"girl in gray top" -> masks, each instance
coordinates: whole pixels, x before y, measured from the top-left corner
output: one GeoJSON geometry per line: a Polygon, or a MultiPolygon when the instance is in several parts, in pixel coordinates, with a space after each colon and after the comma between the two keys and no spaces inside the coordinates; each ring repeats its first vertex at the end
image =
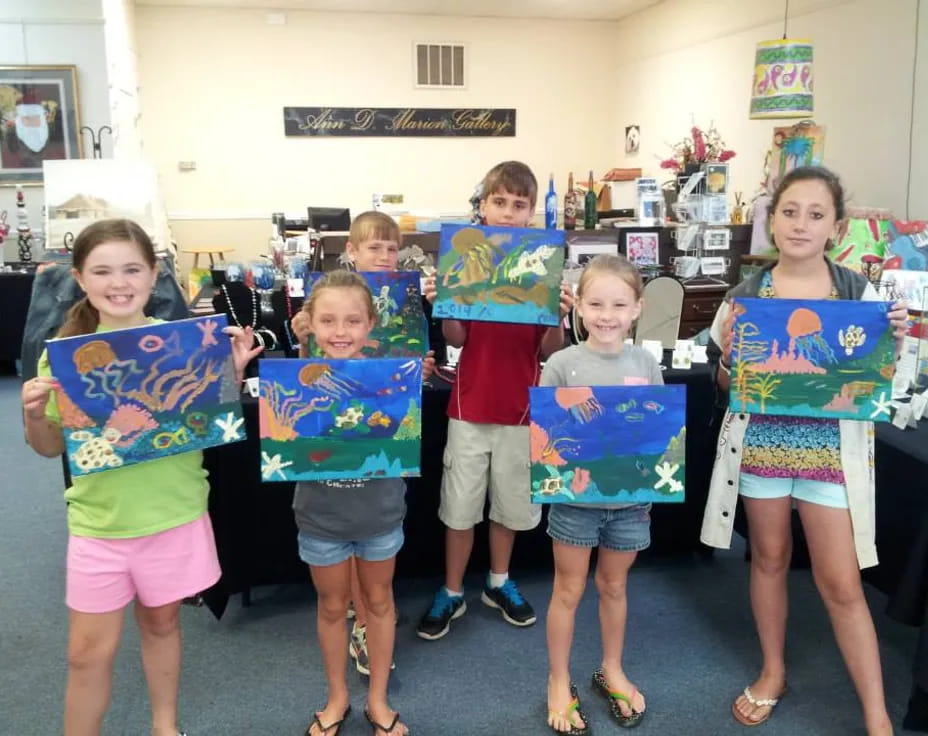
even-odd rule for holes
{"type": "MultiPolygon", "coordinates": [[[[593,673],[593,687],[607,699],[613,717],[624,727],[636,726],[645,713],[645,699],[621,668],[627,605],[625,592],[627,575],[638,551],[650,545],[650,504],[618,504],[601,506],[556,504],[549,509],[548,534],[552,537],[556,574],[547,619],[547,637],[550,663],[548,686],[548,725],[557,733],[576,735],[589,733],[588,722],[581,709],[568,669],[576,609],[584,592],[592,547],[600,548],[595,579],[600,596],[599,608],[603,643],[602,666],[593,673]]],[[[647,351],[623,342],[641,310],[642,281],[636,268],[622,256],[598,255],[588,263],[579,281],[576,308],[589,335],[583,343],[557,352],[547,362],[541,376],[541,386],[586,386],[663,384],[660,366],[647,351]]]]}
{"type": "MultiPolygon", "coordinates": [[[[334,736],[350,711],[345,652],[348,644],[345,622],[350,594],[350,569],[352,556],[356,557],[361,590],[368,618],[367,631],[370,677],[365,716],[377,733],[387,736],[404,736],[409,731],[387,702],[387,689],[395,637],[395,611],[392,586],[396,555],[404,542],[402,523],[405,515],[405,482],[399,478],[364,480],[299,482],[294,499],[300,558],[308,564],[318,597],[317,631],[326,673],[329,697],[325,707],[314,714],[306,736],[334,736]]],[[[377,315],[367,283],[357,272],[335,271],[327,273],[314,287],[302,309],[308,314],[313,334],[326,359],[360,358],[377,315]]]]}

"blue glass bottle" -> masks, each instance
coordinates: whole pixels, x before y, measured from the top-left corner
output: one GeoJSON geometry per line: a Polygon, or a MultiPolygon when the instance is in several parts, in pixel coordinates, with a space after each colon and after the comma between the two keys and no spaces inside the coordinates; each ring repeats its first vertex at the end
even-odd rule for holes
{"type": "Polygon", "coordinates": [[[557,229],[557,210],[558,200],[555,192],[553,174],[549,176],[549,187],[545,202],[545,227],[548,229],[557,229]]]}

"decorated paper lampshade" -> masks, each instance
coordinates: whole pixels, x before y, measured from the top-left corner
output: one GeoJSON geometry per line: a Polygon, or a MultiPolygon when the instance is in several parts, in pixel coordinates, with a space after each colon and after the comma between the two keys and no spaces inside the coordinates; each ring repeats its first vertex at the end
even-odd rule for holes
{"type": "Polygon", "coordinates": [[[813,46],[810,39],[785,39],[758,42],[755,59],[754,76],[749,116],[754,119],[808,117],[813,113],[813,46]]]}

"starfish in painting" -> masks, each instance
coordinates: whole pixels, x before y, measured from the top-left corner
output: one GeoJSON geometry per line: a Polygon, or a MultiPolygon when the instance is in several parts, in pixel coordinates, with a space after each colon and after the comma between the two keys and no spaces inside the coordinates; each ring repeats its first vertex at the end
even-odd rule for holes
{"type": "Polygon", "coordinates": [[[222,442],[233,442],[242,439],[239,429],[244,422],[244,418],[238,418],[237,420],[232,412],[228,412],[225,417],[219,417],[214,420],[215,424],[223,431],[222,442]]]}
{"type": "Polygon", "coordinates": [[[665,462],[655,465],[654,469],[659,476],[659,480],[654,484],[654,488],[658,489],[666,484],[670,492],[675,493],[683,490],[683,485],[673,477],[680,467],[678,463],[672,464],[665,462]]]}
{"type": "Polygon", "coordinates": [[[891,400],[886,398],[885,391],[881,391],[879,397],[876,399],[871,399],[871,404],[873,405],[874,409],[870,416],[870,419],[874,419],[883,414],[890,416],[890,408],[891,400]]]}
{"type": "Polygon", "coordinates": [[[218,344],[216,339],[213,333],[218,325],[217,321],[211,320],[206,320],[196,324],[203,334],[201,343],[201,347],[207,347],[218,344]]]}
{"type": "Polygon", "coordinates": [[[286,480],[286,476],[283,471],[283,469],[293,464],[292,461],[283,461],[280,454],[276,454],[271,458],[266,451],[262,451],[262,476],[264,480],[270,480],[275,473],[279,475],[281,479],[286,480]]]}

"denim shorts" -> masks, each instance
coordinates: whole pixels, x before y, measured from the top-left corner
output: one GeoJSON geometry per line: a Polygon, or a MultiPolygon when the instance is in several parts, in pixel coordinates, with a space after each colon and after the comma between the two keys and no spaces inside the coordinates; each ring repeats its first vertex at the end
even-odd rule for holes
{"type": "Polygon", "coordinates": [[[770,499],[788,497],[828,507],[847,509],[848,505],[846,487],[843,485],[807,479],[767,477],[746,473],[740,473],[739,493],[745,497],[759,499],[770,499]]]}
{"type": "Polygon", "coordinates": [[[608,509],[566,504],[552,504],[549,509],[547,533],[553,540],[574,546],[591,548],[598,546],[617,551],[640,551],[650,546],[650,503],[608,509]]]}
{"type": "Polygon", "coordinates": [[[321,567],[339,564],[353,556],[365,561],[376,562],[388,560],[398,553],[404,542],[404,535],[402,523],[392,530],[383,534],[363,540],[349,541],[326,539],[312,536],[302,532],[298,533],[299,557],[309,565],[321,567]]]}

